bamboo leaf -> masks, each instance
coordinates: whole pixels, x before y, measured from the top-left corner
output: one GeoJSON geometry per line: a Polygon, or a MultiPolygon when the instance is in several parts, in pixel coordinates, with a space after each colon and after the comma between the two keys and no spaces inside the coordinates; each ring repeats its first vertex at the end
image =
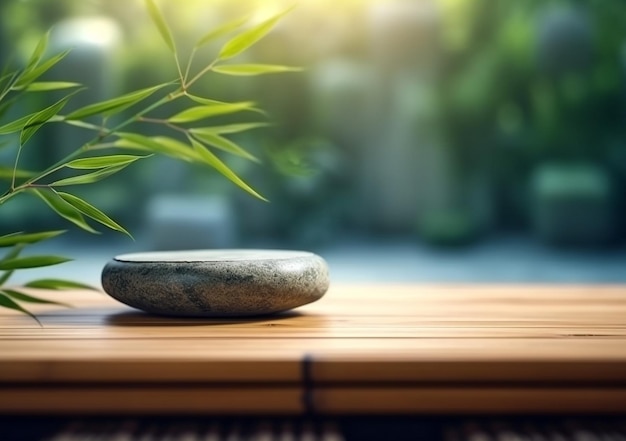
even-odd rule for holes
{"type": "Polygon", "coordinates": [[[196,152],[185,144],[168,137],[147,137],[142,135],[131,133],[117,133],[120,139],[114,143],[116,146],[122,148],[141,149],[150,151],[155,153],[159,153],[189,162],[197,161],[198,159],[196,152]]]}
{"type": "Polygon", "coordinates": [[[275,26],[281,18],[293,9],[292,7],[262,22],[256,26],[243,32],[227,42],[222,48],[218,56],[219,59],[224,60],[232,58],[243,52],[267,35],[275,26]]]}
{"type": "Polygon", "coordinates": [[[31,317],[41,325],[41,324],[35,315],[34,315],[29,311],[21,306],[13,300],[7,295],[0,290],[0,306],[20,312],[25,314],[31,317]]]}
{"type": "Polygon", "coordinates": [[[167,83],[136,91],[123,95],[119,97],[88,105],[73,112],[66,116],[65,117],[66,120],[82,119],[91,116],[100,114],[109,115],[118,112],[138,103],[152,94],[168,85],[167,83]]]}
{"type": "MultiPolygon", "coordinates": [[[[220,101],[210,99],[201,97],[186,93],[185,95],[191,100],[199,104],[210,106],[213,105],[238,104],[236,103],[231,103],[220,101]]],[[[255,112],[266,115],[266,112],[261,109],[256,108],[252,106],[247,109],[247,110],[255,112]]]]}
{"type": "Polygon", "coordinates": [[[0,86],[3,87],[7,87],[9,90],[11,86],[6,85],[11,83],[12,79],[16,78],[19,74],[19,71],[9,71],[10,65],[9,67],[9,62],[5,61],[2,73],[0,75],[0,86]]]}
{"type": "Polygon", "coordinates": [[[147,8],[153,22],[157,28],[161,36],[168,47],[172,53],[176,53],[175,44],[172,35],[166,22],[161,12],[154,2],[153,0],[146,0],[147,8]]]}
{"type": "MultiPolygon", "coordinates": [[[[14,171],[12,167],[0,166],[0,180],[5,179],[11,179],[14,175],[14,171]]],[[[34,177],[38,173],[30,171],[17,169],[15,172],[15,178],[27,178],[34,177]]]]}
{"type": "Polygon", "coordinates": [[[72,307],[69,304],[61,302],[49,300],[44,299],[12,289],[3,289],[1,292],[16,301],[37,304],[46,304],[62,306],[67,307],[72,307]]]}
{"type": "Polygon", "coordinates": [[[97,171],[84,174],[61,179],[49,184],[52,187],[89,184],[97,182],[117,173],[127,167],[130,164],[127,164],[113,167],[109,167],[98,170],[97,171]]]}
{"type": "Polygon", "coordinates": [[[153,137],[154,141],[160,145],[161,145],[164,150],[164,152],[170,156],[181,159],[191,162],[195,162],[199,161],[199,157],[197,154],[197,152],[188,145],[175,139],[167,137],[153,137]]]}
{"type": "Polygon", "coordinates": [[[215,133],[202,132],[200,133],[191,131],[197,140],[216,148],[238,156],[255,162],[259,162],[258,158],[257,158],[232,141],[215,133]]]}
{"type": "Polygon", "coordinates": [[[15,271],[4,271],[0,276],[0,286],[4,285],[10,278],[14,272],[15,271]]]}
{"type": "Polygon", "coordinates": [[[81,212],[61,198],[54,190],[48,190],[44,191],[32,188],[27,190],[40,198],[56,213],[60,216],[73,223],[82,229],[91,233],[98,234],[100,233],[92,228],[85,220],[81,212]]]}
{"type": "Polygon", "coordinates": [[[200,143],[192,138],[190,140],[194,148],[205,163],[213,168],[242,189],[254,196],[262,200],[267,201],[267,200],[241,179],[225,164],[215,155],[206,148],[200,143]]]}
{"type": "Polygon", "coordinates": [[[210,105],[214,105],[235,104],[211,99],[200,97],[192,94],[186,93],[185,96],[186,96],[191,100],[199,104],[210,106],[210,105]]]}
{"type": "Polygon", "coordinates": [[[51,255],[38,255],[36,256],[20,257],[0,261],[0,270],[4,271],[21,269],[36,268],[56,265],[73,260],[64,257],[51,255]]]}
{"type": "Polygon", "coordinates": [[[42,75],[54,66],[69,54],[70,50],[66,50],[53,56],[36,67],[28,72],[24,72],[17,82],[15,83],[15,87],[18,88],[25,86],[33,82],[42,75]]]}
{"type": "Polygon", "coordinates": [[[207,133],[208,134],[233,134],[242,132],[258,128],[269,126],[269,123],[237,123],[235,124],[231,124],[218,126],[214,126],[201,128],[193,128],[189,130],[192,134],[198,134],[198,135],[207,133]]]}
{"type": "Polygon", "coordinates": [[[30,119],[25,124],[20,135],[20,145],[23,146],[36,132],[44,124],[54,116],[58,114],[67,103],[74,93],[71,93],[50,106],[32,115],[30,119]]]}
{"type": "Polygon", "coordinates": [[[117,166],[128,165],[138,160],[150,157],[150,155],[146,156],[128,155],[110,155],[108,156],[94,157],[78,159],[65,164],[65,167],[76,169],[98,169],[117,166]]]}
{"type": "Polygon", "coordinates": [[[27,287],[41,289],[57,290],[74,289],[86,289],[96,291],[100,290],[90,285],[85,284],[73,281],[66,280],[62,279],[38,279],[27,283],[23,286],[27,287]]]}
{"type": "Polygon", "coordinates": [[[44,53],[48,46],[50,36],[50,32],[48,30],[42,37],[39,41],[32,54],[27,64],[25,71],[27,72],[32,70],[40,61],[44,53]]]}
{"type": "MultiPolygon", "coordinates": [[[[22,242],[13,246],[12,249],[3,256],[2,261],[12,259],[18,257],[21,252],[25,246],[22,242]]],[[[5,271],[0,277],[0,286],[4,285],[10,278],[14,272],[14,269],[9,271],[5,271]]]]}
{"type": "Polygon", "coordinates": [[[298,72],[303,70],[297,67],[277,65],[261,64],[241,64],[239,65],[221,65],[213,67],[213,72],[235,76],[253,76],[267,74],[289,72],[298,72]]]}
{"type": "Polygon", "coordinates": [[[11,250],[4,255],[1,260],[3,261],[15,258],[19,255],[24,248],[26,244],[21,243],[13,245],[11,249],[11,250]]]}
{"type": "Polygon", "coordinates": [[[8,134],[17,132],[23,129],[26,124],[36,113],[30,114],[17,119],[0,127],[0,135],[8,134]]]}
{"type": "Polygon", "coordinates": [[[79,83],[71,82],[34,82],[25,87],[25,90],[29,92],[41,92],[58,90],[78,87],[83,86],[79,83]]]}
{"type": "Polygon", "coordinates": [[[116,222],[114,221],[104,213],[92,205],[78,197],[68,193],[58,192],[57,194],[65,201],[85,215],[107,227],[113,230],[121,232],[132,238],[129,232],[116,222]]]}
{"type": "Polygon", "coordinates": [[[154,148],[136,139],[135,140],[135,136],[146,138],[148,141],[150,138],[139,135],[132,133],[117,133],[116,135],[121,137],[112,144],[117,148],[122,149],[138,150],[148,152],[157,152],[154,148]]]}
{"type": "Polygon", "coordinates": [[[245,24],[249,19],[249,17],[245,17],[239,18],[228,22],[208,32],[202,36],[194,47],[199,48],[239,28],[245,24]]]}
{"type": "Polygon", "coordinates": [[[51,231],[36,233],[25,234],[20,232],[8,234],[9,235],[0,236],[0,247],[10,247],[19,244],[31,244],[50,239],[58,236],[66,232],[64,230],[58,230],[54,231],[51,231]]]}
{"type": "Polygon", "coordinates": [[[103,128],[104,127],[94,124],[93,124],[78,120],[65,120],[63,117],[63,122],[68,125],[80,128],[97,132],[102,132],[103,128]]]}
{"type": "MultiPolygon", "coordinates": [[[[5,75],[3,75],[0,81],[2,83],[2,89],[0,92],[0,102],[3,101],[6,96],[15,86],[15,85],[19,80],[24,70],[18,70],[5,75]]],[[[16,100],[14,99],[9,101],[9,103],[5,103],[5,105],[9,104],[10,102],[16,100]]],[[[6,111],[6,108],[3,108],[3,112],[6,111]]]]}
{"type": "Polygon", "coordinates": [[[240,103],[218,104],[192,107],[181,112],[169,118],[168,122],[175,123],[186,123],[220,115],[224,115],[249,110],[254,106],[254,102],[238,102],[240,103]]]}

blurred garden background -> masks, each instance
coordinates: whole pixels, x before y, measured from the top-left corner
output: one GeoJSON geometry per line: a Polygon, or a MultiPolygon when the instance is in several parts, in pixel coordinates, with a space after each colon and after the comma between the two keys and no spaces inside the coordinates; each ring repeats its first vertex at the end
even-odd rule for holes
{"type": "MultiPolygon", "coordinates": [[[[206,29],[247,14],[253,23],[296,3],[296,7],[273,32],[239,60],[302,66],[304,72],[247,78],[214,75],[198,86],[205,94],[224,101],[255,100],[268,114],[256,116],[272,125],[233,138],[261,159],[261,164],[230,161],[230,165],[271,203],[255,200],[219,175],[155,157],[79,193],[132,231],[135,241],[110,233],[98,237],[74,230],[55,244],[78,256],[78,262],[67,266],[76,278],[98,279],[100,266],[112,255],[135,250],[242,247],[304,248],[327,257],[339,280],[625,282],[626,273],[626,3],[622,0],[261,0],[161,0],[160,4],[181,47],[190,46],[206,29]]],[[[42,33],[52,27],[52,49],[73,48],[71,54],[51,72],[49,78],[80,82],[90,87],[77,98],[75,107],[175,78],[175,66],[139,0],[0,0],[0,60],[26,59],[42,33]]],[[[83,132],[51,124],[40,131],[23,164],[39,169],[89,139],[83,132]]],[[[0,216],[0,232],[49,229],[65,225],[37,201],[24,197],[9,201],[0,216]]],[[[0,161],[12,163],[13,150],[0,149],[0,161]]],[[[219,48],[219,41],[202,56],[211,57],[219,48]]]]}

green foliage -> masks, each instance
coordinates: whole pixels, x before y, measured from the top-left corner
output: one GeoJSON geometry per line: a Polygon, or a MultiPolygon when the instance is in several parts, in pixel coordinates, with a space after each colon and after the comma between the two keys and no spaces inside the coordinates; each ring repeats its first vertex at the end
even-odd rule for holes
{"type": "MultiPolygon", "coordinates": [[[[131,236],[125,228],[95,206],[65,189],[102,181],[136,162],[146,160],[156,155],[163,155],[216,171],[253,196],[265,200],[261,195],[239,177],[213,150],[257,162],[256,157],[226,136],[266,126],[265,122],[246,122],[212,126],[207,123],[213,117],[250,112],[263,113],[250,101],[228,103],[190,94],[188,90],[212,72],[229,75],[244,76],[297,71],[294,67],[257,64],[222,65],[222,61],[236,57],[267,35],[288,11],[276,15],[231,37],[221,48],[217,56],[194,74],[192,68],[197,49],[239,30],[247,23],[248,17],[233,20],[203,34],[192,47],[184,71],[172,32],[154,0],[146,0],[147,11],[174,60],[179,76],[175,81],[155,85],[99,102],[92,103],[66,114],[62,113],[65,106],[83,89],[81,84],[63,81],[39,81],[41,77],[66,56],[67,50],[44,59],[49,41],[49,32],[42,37],[23,68],[4,66],[0,75],[0,147],[15,149],[13,164],[0,164],[0,206],[13,198],[31,194],[60,217],[89,233],[98,233],[93,224],[131,236]],[[76,146],[66,157],[42,170],[28,171],[19,168],[23,153],[36,154],[23,148],[42,126],[51,122],[93,131],[94,135],[90,141],[76,146]],[[25,97],[32,93],[43,93],[71,89],[64,97],[42,108],[6,121],[4,117],[18,112],[25,97]],[[137,129],[139,123],[155,124],[171,131],[171,136],[144,136],[137,129]],[[178,105],[170,118],[164,119],[153,118],[151,114],[164,110],[177,101],[184,101],[189,106],[181,110],[178,105]],[[143,154],[128,154],[128,150],[139,151],[143,154]],[[19,142],[14,142],[15,134],[19,134],[19,142]],[[115,123],[111,123],[111,116],[117,116],[115,123]]],[[[0,306],[27,314],[38,320],[23,304],[46,304],[67,305],[35,296],[31,290],[96,289],[80,283],[57,279],[39,279],[18,287],[8,288],[7,283],[16,270],[61,264],[71,259],[54,255],[20,255],[28,245],[57,237],[65,231],[45,231],[36,233],[15,232],[0,236],[0,247],[8,250],[0,259],[0,306]]]]}
{"type": "Polygon", "coordinates": [[[214,71],[215,72],[228,75],[239,76],[252,76],[264,74],[301,71],[301,68],[287,66],[260,64],[242,64],[240,65],[227,65],[215,66],[214,71]]]}
{"type": "Polygon", "coordinates": [[[289,9],[278,14],[262,22],[258,25],[234,37],[223,46],[218,56],[219,60],[225,60],[233,58],[242,53],[259,41],[272,30],[283,16],[289,12],[292,8],[289,9]]]}

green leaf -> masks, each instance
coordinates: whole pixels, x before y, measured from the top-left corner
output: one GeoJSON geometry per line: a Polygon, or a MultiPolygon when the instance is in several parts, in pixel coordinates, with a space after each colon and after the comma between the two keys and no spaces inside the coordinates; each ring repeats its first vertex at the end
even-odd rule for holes
{"type": "MultiPolygon", "coordinates": [[[[13,246],[10,251],[5,254],[1,260],[3,261],[13,259],[19,256],[19,255],[24,248],[26,244],[20,243],[13,246]]],[[[13,269],[9,271],[5,271],[0,277],[0,286],[1,286],[8,281],[14,272],[13,269]]]]}
{"type": "Polygon", "coordinates": [[[81,212],[63,199],[53,190],[42,190],[30,188],[27,191],[34,194],[40,198],[56,213],[60,216],[73,223],[82,229],[91,233],[98,234],[100,233],[93,229],[85,220],[81,212]]]}
{"type": "Polygon", "coordinates": [[[192,138],[189,139],[199,155],[206,164],[212,167],[224,176],[241,188],[252,195],[262,200],[267,201],[267,200],[241,179],[225,164],[215,155],[206,148],[200,143],[192,138]]]}
{"type": "Polygon", "coordinates": [[[24,72],[23,74],[16,83],[14,87],[19,88],[25,86],[33,82],[47,71],[54,66],[69,54],[70,50],[67,50],[62,52],[55,55],[42,63],[35,68],[27,72],[24,72]]]}
{"type": "Polygon", "coordinates": [[[249,17],[245,17],[239,18],[228,22],[208,32],[202,36],[194,47],[199,48],[239,28],[246,23],[249,19],[249,17]]]}
{"type": "Polygon", "coordinates": [[[0,127],[0,135],[8,134],[17,132],[23,129],[27,123],[36,113],[30,114],[17,119],[0,127]]]}
{"type": "Polygon", "coordinates": [[[238,55],[246,50],[260,40],[269,33],[283,16],[290,12],[293,7],[292,7],[262,22],[256,26],[236,36],[225,44],[222,48],[218,56],[219,59],[224,60],[232,58],[238,55]]]}
{"type": "Polygon", "coordinates": [[[161,12],[154,2],[153,0],[146,0],[147,8],[152,20],[153,21],[166,44],[171,51],[171,52],[176,53],[175,44],[172,35],[166,22],[161,12]]]}
{"type": "Polygon", "coordinates": [[[78,87],[83,86],[79,83],[71,82],[53,82],[34,82],[25,87],[25,90],[29,92],[41,92],[57,90],[78,87]]]}
{"type": "Polygon", "coordinates": [[[147,158],[151,156],[123,155],[110,155],[108,156],[93,157],[74,160],[66,164],[65,167],[76,169],[99,169],[124,165],[128,165],[138,160],[147,158]]]}
{"type": "Polygon", "coordinates": [[[88,105],[73,112],[66,116],[65,119],[68,120],[82,119],[91,116],[100,114],[109,115],[118,112],[138,103],[152,94],[168,85],[167,83],[136,91],[123,95],[119,97],[88,105]]]}
{"type": "Polygon", "coordinates": [[[289,72],[295,72],[302,71],[302,68],[287,66],[263,64],[242,64],[238,65],[223,65],[212,67],[214,72],[228,75],[239,76],[252,76],[266,74],[289,72]]]}
{"type": "Polygon", "coordinates": [[[37,323],[41,324],[37,318],[32,313],[21,306],[13,300],[7,295],[0,290],[0,306],[17,311],[18,311],[27,315],[34,319],[37,323]]]}
{"type": "Polygon", "coordinates": [[[21,257],[0,261],[0,270],[6,271],[7,270],[14,270],[21,269],[36,268],[56,265],[73,260],[64,257],[51,255],[39,255],[37,256],[21,257]]]}
{"type": "MultiPolygon", "coordinates": [[[[0,166],[0,180],[5,179],[12,179],[14,172],[13,168],[11,167],[0,166]]],[[[17,169],[15,172],[15,178],[28,178],[36,176],[38,174],[35,172],[17,169]]]]}
{"type": "Polygon", "coordinates": [[[72,93],[48,107],[34,114],[26,123],[20,135],[20,145],[23,146],[36,132],[44,124],[54,116],[58,114],[67,103],[74,93],[72,93]]]}
{"type": "Polygon", "coordinates": [[[3,289],[1,292],[6,295],[17,301],[36,304],[44,304],[57,305],[66,307],[70,307],[70,304],[60,302],[43,299],[38,297],[15,290],[3,289]]]}
{"type": "Polygon", "coordinates": [[[236,103],[231,103],[205,98],[197,96],[187,93],[185,93],[185,97],[186,96],[191,100],[197,103],[208,106],[213,105],[235,104],[236,103]]]}
{"type": "Polygon", "coordinates": [[[238,102],[240,103],[218,104],[192,107],[181,112],[169,118],[168,121],[172,123],[186,123],[220,115],[224,115],[249,110],[254,106],[254,102],[238,102]]]}
{"type": "Polygon", "coordinates": [[[60,192],[56,193],[65,201],[85,215],[107,227],[113,230],[121,232],[132,238],[129,232],[101,211],[92,205],[76,196],[67,193],[60,192]]]}
{"type": "Polygon", "coordinates": [[[54,187],[76,185],[82,185],[94,183],[104,179],[126,168],[130,164],[128,164],[113,167],[109,167],[97,170],[97,171],[84,174],[61,179],[51,183],[50,186],[54,187]]]}
{"type": "Polygon", "coordinates": [[[98,132],[101,132],[103,128],[100,126],[82,121],[78,120],[67,120],[63,119],[64,123],[69,125],[81,128],[98,132]]]}
{"type": "Polygon", "coordinates": [[[154,141],[162,147],[163,152],[167,154],[172,157],[182,159],[191,162],[199,162],[200,159],[196,152],[188,145],[182,142],[172,138],[168,137],[153,137],[154,141]]]}
{"type": "Polygon", "coordinates": [[[16,72],[14,71],[9,71],[10,66],[9,66],[7,62],[5,60],[4,65],[1,75],[0,73],[0,85],[3,85],[3,83],[11,82],[9,80],[10,78],[14,78],[16,76],[16,72]]]}
{"type": "Polygon", "coordinates": [[[237,123],[235,124],[231,124],[218,126],[214,126],[202,128],[194,128],[189,130],[191,133],[200,135],[203,134],[233,134],[242,132],[258,128],[270,126],[268,123],[237,123]]]}
{"type": "MultiPolygon", "coordinates": [[[[187,93],[184,94],[191,100],[197,103],[208,106],[216,105],[239,104],[237,103],[231,103],[220,101],[210,99],[197,96],[187,93]]],[[[261,109],[256,108],[251,106],[247,110],[255,112],[266,115],[266,112],[261,109]]]]}
{"type": "Polygon", "coordinates": [[[168,137],[147,137],[142,135],[131,133],[117,133],[120,139],[115,142],[115,146],[122,148],[141,149],[150,151],[155,153],[159,153],[189,162],[198,161],[198,157],[195,151],[185,144],[168,137]]]}
{"type": "Polygon", "coordinates": [[[27,283],[23,286],[32,288],[54,290],[79,289],[86,289],[95,291],[99,291],[99,289],[89,285],[73,281],[66,280],[62,279],[38,279],[27,283]]]}
{"type": "Polygon", "coordinates": [[[10,278],[14,272],[15,271],[4,271],[0,276],[0,286],[4,285],[10,278]]]}
{"type": "Polygon", "coordinates": [[[55,231],[51,231],[36,233],[25,234],[20,232],[8,234],[9,235],[0,236],[0,247],[8,247],[13,246],[19,244],[31,244],[50,239],[58,236],[66,232],[63,230],[57,230],[55,231]]]}
{"type": "Polygon", "coordinates": [[[26,72],[31,71],[34,67],[38,65],[44,53],[48,46],[50,36],[50,32],[48,30],[42,37],[39,41],[32,54],[28,62],[25,70],[26,72]]]}
{"type": "Polygon", "coordinates": [[[200,133],[192,131],[195,138],[211,146],[246,159],[256,162],[260,162],[257,158],[232,141],[226,138],[214,133],[202,132],[200,133]]]}
{"type": "Polygon", "coordinates": [[[141,142],[134,138],[135,135],[145,138],[148,140],[151,139],[143,136],[132,133],[117,133],[116,135],[121,137],[112,144],[117,148],[122,149],[138,150],[148,152],[156,152],[156,150],[152,148],[145,143],[141,142]]]}
{"type": "Polygon", "coordinates": [[[2,88],[2,92],[0,94],[0,98],[6,95],[7,92],[11,90],[14,86],[19,77],[23,72],[23,70],[20,70],[8,72],[9,67],[8,62],[5,61],[5,69],[2,71],[7,71],[0,78],[0,84],[2,88]]]}

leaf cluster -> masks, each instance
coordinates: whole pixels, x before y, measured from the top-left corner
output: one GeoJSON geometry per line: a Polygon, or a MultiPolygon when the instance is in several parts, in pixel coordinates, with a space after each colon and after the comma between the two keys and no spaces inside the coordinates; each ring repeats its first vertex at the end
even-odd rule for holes
{"type": "MultiPolygon", "coordinates": [[[[246,28],[249,20],[245,17],[226,23],[201,35],[193,47],[185,64],[181,63],[178,47],[170,28],[154,0],[145,0],[147,10],[167,49],[171,52],[179,74],[174,80],[87,105],[68,113],[63,112],[67,104],[83,90],[83,85],[72,82],[42,80],[46,72],[63,60],[69,52],[64,51],[45,58],[51,34],[44,34],[23,68],[16,69],[6,66],[0,74],[0,148],[14,148],[15,158],[12,166],[0,164],[0,206],[12,198],[29,193],[63,219],[89,233],[98,233],[98,225],[131,236],[124,227],[94,205],[70,192],[73,187],[97,183],[132,165],[159,154],[216,171],[245,191],[260,199],[265,199],[232,170],[220,155],[231,155],[258,162],[255,156],[228,136],[267,126],[265,121],[252,121],[218,125],[210,123],[217,116],[241,114],[263,114],[252,101],[224,102],[189,93],[190,88],[211,73],[235,76],[246,76],[298,71],[295,67],[265,64],[237,64],[228,62],[244,52],[268,34],[289,10],[277,14],[260,23],[246,28]],[[93,139],[77,147],[64,158],[42,170],[34,171],[20,168],[21,159],[32,146],[32,137],[47,124],[63,124],[92,131],[93,139]],[[49,105],[11,120],[5,121],[8,112],[28,94],[64,91],[64,96],[49,105]],[[226,39],[215,57],[196,72],[192,68],[198,49],[221,38],[226,39]],[[158,109],[166,109],[177,101],[183,101],[185,108],[172,113],[168,118],[155,118],[151,116],[158,109]],[[159,136],[145,135],[140,128],[142,124],[154,124],[165,128],[171,133],[159,136]],[[121,122],[112,122],[112,116],[121,117],[121,122]],[[10,140],[3,144],[3,138],[10,140]]],[[[37,233],[11,233],[0,237],[0,247],[9,249],[0,261],[0,306],[33,315],[23,307],[22,303],[57,303],[36,297],[29,290],[36,289],[92,288],[74,282],[62,280],[38,280],[19,288],[7,288],[7,282],[16,270],[54,265],[69,261],[65,257],[50,255],[21,256],[23,249],[28,245],[56,237],[64,231],[48,231],[37,233]]]]}

